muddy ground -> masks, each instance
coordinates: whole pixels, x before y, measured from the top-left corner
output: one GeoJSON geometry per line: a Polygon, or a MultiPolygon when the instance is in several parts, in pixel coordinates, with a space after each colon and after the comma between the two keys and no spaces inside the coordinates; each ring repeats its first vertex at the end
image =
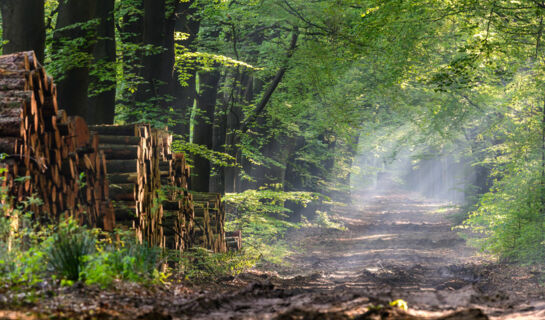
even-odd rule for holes
{"type": "Polygon", "coordinates": [[[456,231],[452,231],[452,223],[449,216],[455,213],[442,203],[430,201],[413,194],[398,192],[391,192],[381,195],[356,194],[353,206],[340,208],[338,214],[347,229],[311,229],[299,230],[290,234],[290,240],[300,246],[300,252],[288,258],[289,267],[252,271],[208,285],[191,286],[181,283],[158,288],[149,288],[128,284],[122,284],[110,291],[76,285],[34,304],[10,309],[20,311],[0,311],[0,319],[48,319],[52,316],[59,319],[337,319],[545,319],[545,272],[539,267],[524,267],[497,263],[468,246],[456,231]],[[402,298],[408,304],[408,311],[388,306],[389,302],[402,298]]]}

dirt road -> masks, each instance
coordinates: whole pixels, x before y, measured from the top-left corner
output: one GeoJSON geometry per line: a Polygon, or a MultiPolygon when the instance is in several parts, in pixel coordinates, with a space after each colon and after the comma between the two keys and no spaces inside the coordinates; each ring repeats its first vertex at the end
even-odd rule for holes
{"type": "MultiPolygon", "coordinates": [[[[298,230],[290,235],[291,242],[299,244],[303,250],[288,259],[292,266],[283,270],[249,272],[232,279],[225,279],[217,285],[189,290],[182,284],[158,290],[144,290],[140,287],[127,288],[106,292],[86,287],[74,288],[63,296],[52,298],[45,307],[61,315],[60,319],[295,319],[545,319],[545,274],[540,268],[497,264],[477,254],[456,232],[451,230],[452,223],[448,218],[453,212],[441,204],[406,193],[390,192],[382,195],[356,195],[352,206],[339,209],[339,218],[344,224],[347,230],[327,229],[314,229],[298,230]],[[400,298],[408,304],[407,312],[388,304],[400,298]]],[[[20,314],[0,312],[0,319],[17,319],[20,314]]]]}
{"type": "Polygon", "coordinates": [[[177,314],[187,317],[238,319],[249,318],[272,319],[545,319],[545,304],[542,271],[537,269],[498,265],[467,245],[457,232],[452,230],[452,222],[447,218],[455,212],[444,204],[430,201],[413,194],[391,192],[383,195],[355,195],[353,206],[340,209],[341,218],[347,230],[328,230],[318,229],[293,233],[291,240],[300,244],[304,250],[300,254],[290,257],[292,267],[280,273],[283,277],[269,277],[263,274],[263,279],[252,279],[251,275],[242,275],[240,279],[254,283],[246,288],[228,295],[218,295],[216,299],[195,300],[194,310],[207,310],[205,314],[177,314]],[[409,307],[406,312],[398,308],[382,307],[398,299],[404,300],[409,307]],[[377,307],[370,311],[369,306],[377,307]]]}

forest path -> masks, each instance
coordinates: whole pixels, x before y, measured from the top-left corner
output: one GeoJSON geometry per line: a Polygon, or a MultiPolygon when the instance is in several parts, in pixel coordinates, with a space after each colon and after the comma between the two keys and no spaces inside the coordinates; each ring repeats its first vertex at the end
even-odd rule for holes
{"type": "Polygon", "coordinates": [[[337,217],[345,224],[345,230],[319,228],[299,230],[292,233],[288,240],[303,249],[288,259],[291,265],[276,276],[264,273],[259,277],[253,273],[239,275],[237,281],[252,283],[244,289],[199,301],[192,310],[202,310],[203,314],[183,314],[189,318],[240,319],[503,319],[545,319],[545,305],[539,272],[515,266],[501,266],[476,255],[476,250],[468,246],[456,231],[452,230],[453,222],[448,218],[457,211],[443,203],[425,199],[415,194],[397,191],[390,191],[383,194],[356,194],[351,206],[339,208],[337,217]],[[410,308],[405,312],[398,308],[388,307],[389,302],[402,298],[410,308]],[[369,311],[368,306],[386,306],[369,311]]]}
{"type": "MultiPolygon", "coordinates": [[[[345,230],[320,228],[306,228],[290,233],[288,240],[300,248],[300,252],[288,258],[291,265],[281,270],[277,267],[244,273],[232,278],[221,279],[218,283],[188,287],[183,283],[148,289],[127,284],[109,291],[83,286],[72,287],[51,299],[43,300],[34,310],[58,315],[58,319],[274,319],[282,320],[309,319],[361,320],[366,319],[441,319],[445,320],[498,319],[545,319],[545,272],[539,268],[497,264],[477,256],[475,249],[470,248],[452,227],[452,222],[447,218],[455,212],[445,204],[427,200],[413,194],[391,191],[383,195],[356,194],[353,205],[337,209],[338,218],[345,224],[345,230]],[[388,306],[390,302],[402,298],[409,306],[408,311],[388,306]]],[[[0,319],[42,319],[42,317],[20,317],[22,313],[7,314],[0,311],[0,319]]]]}

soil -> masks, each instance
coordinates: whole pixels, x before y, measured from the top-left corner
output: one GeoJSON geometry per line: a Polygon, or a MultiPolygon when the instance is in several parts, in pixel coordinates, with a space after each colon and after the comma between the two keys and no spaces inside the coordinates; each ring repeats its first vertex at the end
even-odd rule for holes
{"type": "Polygon", "coordinates": [[[230,278],[221,279],[216,283],[193,286],[182,283],[150,288],[123,283],[108,291],[81,285],[65,288],[30,305],[3,307],[0,294],[0,319],[259,319],[524,319],[545,319],[545,273],[541,266],[523,266],[498,263],[467,245],[449,218],[455,211],[438,202],[431,201],[414,194],[392,191],[381,195],[357,194],[353,200],[353,205],[339,208],[337,214],[346,229],[309,228],[291,233],[288,240],[300,247],[299,253],[288,258],[289,267],[255,270],[230,278]],[[408,306],[407,311],[388,304],[401,298],[408,306]]]}

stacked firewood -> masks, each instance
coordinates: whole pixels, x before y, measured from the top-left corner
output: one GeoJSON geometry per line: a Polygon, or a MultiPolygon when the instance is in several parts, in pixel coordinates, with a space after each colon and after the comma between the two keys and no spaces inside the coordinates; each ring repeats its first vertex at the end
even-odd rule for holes
{"type": "Polygon", "coordinates": [[[241,250],[242,246],[242,234],[241,230],[237,230],[237,231],[226,232],[225,235],[226,246],[228,251],[237,251],[241,250]]]}
{"type": "Polygon", "coordinates": [[[224,228],[225,220],[225,209],[221,199],[221,195],[216,193],[204,193],[192,192],[195,211],[195,222],[194,245],[208,248],[216,252],[223,252],[227,251],[224,228]]]}
{"type": "Polygon", "coordinates": [[[13,205],[25,201],[29,204],[27,209],[33,211],[38,221],[53,221],[59,218],[61,214],[68,215],[85,223],[110,230],[114,227],[113,212],[109,206],[104,156],[93,147],[99,141],[90,135],[84,120],[78,117],[67,117],[63,110],[58,110],[55,85],[38,62],[33,52],[23,52],[0,57],[0,153],[7,155],[1,164],[4,169],[2,185],[8,189],[8,198],[3,201],[11,201],[13,205]],[[34,195],[41,200],[43,204],[33,201],[26,201],[34,195]]]}
{"type": "Polygon", "coordinates": [[[163,195],[165,198],[162,203],[164,208],[164,217],[163,224],[165,239],[165,247],[172,248],[182,251],[189,247],[192,242],[192,232],[194,229],[194,211],[192,195],[188,191],[188,184],[190,175],[190,171],[189,167],[186,163],[184,153],[173,154],[171,161],[161,162],[161,178],[163,195]]]}
{"type": "Polygon", "coordinates": [[[216,252],[225,252],[229,241],[231,249],[240,249],[240,234],[227,239],[224,230],[225,210],[219,194],[209,193],[192,193],[188,192],[190,171],[183,154],[173,154],[171,150],[172,136],[167,130],[154,129],[146,124],[114,125],[97,125],[89,127],[82,117],[70,117],[62,110],[58,110],[55,85],[38,62],[33,52],[23,52],[0,57],[0,154],[4,155],[0,162],[1,186],[8,190],[8,197],[0,201],[5,202],[12,201],[12,206],[26,202],[38,221],[54,221],[62,217],[69,216],[91,226],[111,230],[117,225],[135,230],[139,240],[151,245],[175,249],[182,251],[191,246],[201,246],[216,252]],[[34,195],[43,202],[28,201],[34,195]]]}
{"type": "Polygon", "coordinates": [[[106,156],[107,175],[110,186],[110,197],[113,203],[117,224],[136,229],[139,240],[158,246],[162,244],[162,230],[160,223],[162,216],[162,208],[158,200],[160,183],[158,156],[152,130],[149,125],[139,124],[132,124],[128,125],[99,125],[91,126],[90,130],[99,136],[99,148],[106,156]]]}
{"type": "Polygon", "coordinates": [[[189,244],[191,240],[190,236],[193,222],[193,209],[191,196],[188,191],[189,168],[185,161],[183,154],[171,154],[171,148],[172,136],[165,130],[152,129],[149,125],[141,124],[129,125],[101,125],[91,126],[91,130],[99,134],[99,147],[106,155],[106,164],[109,172],[108,177],[110,185],[110,197],[114,202],[115,213],[117,224],[135,230],[139,240],[151,245],[180,250],[184,250],[189,244]]]}

